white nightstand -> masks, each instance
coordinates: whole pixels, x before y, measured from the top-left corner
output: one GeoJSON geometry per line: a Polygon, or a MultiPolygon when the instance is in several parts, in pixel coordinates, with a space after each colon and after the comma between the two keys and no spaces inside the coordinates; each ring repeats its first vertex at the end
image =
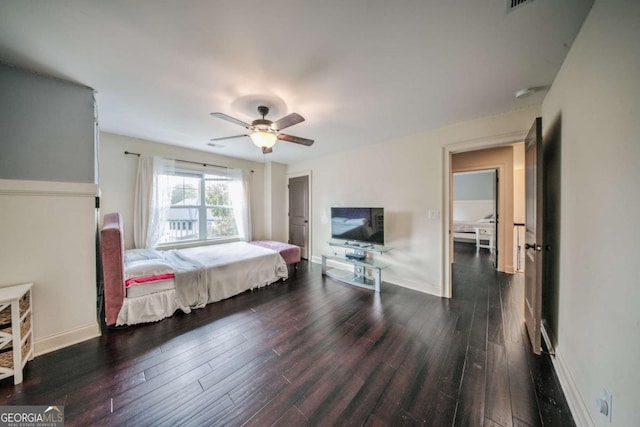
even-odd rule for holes
{"type": "Polygon", "coordinates": [[[33,283],[4,287],[0,288],[0,379],[14,375],[14,384],[20,384],[23,379],[22,371],[27,361],[34,358],[33,347],[32,300],[31,296],[33,283]]]}
{"type": "Polygon", "coordinates": [[[474,227],[475,232],[476,244],[476,249],[485,248],[489,249],[492,254],[495,250],[494,247],[495,233],[493,228],[474,227]],[[482,244],[481,241],[483,240],[488,241],[488,244],[482,244]]]}

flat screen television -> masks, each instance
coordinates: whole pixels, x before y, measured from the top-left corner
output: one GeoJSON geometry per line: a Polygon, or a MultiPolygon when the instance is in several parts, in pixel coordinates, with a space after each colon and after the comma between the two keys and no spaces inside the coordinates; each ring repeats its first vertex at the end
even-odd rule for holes
{"type": "Polygon", "coordinates": [[[384,245],[384,208],[362,207],[331,207],[331,237],[335,239],[343,239],[349,242],[359,242],[363,243],[384,245]]]}

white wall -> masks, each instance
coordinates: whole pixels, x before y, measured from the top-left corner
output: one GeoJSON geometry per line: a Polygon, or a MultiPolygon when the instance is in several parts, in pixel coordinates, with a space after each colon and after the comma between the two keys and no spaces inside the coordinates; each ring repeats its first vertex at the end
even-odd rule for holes
{"type": "Polygon", "coordinates": [[[184,160],[201,162],[253,171],[251,182],[251,210],[253,239],[265,239],[265,218],[264,166],[260,163],[216,155],[215,154],[124,136],[100,132],[100,153],[99,172],[101,196],[101,215],[111,212],[120,212],[123,217],[125,230],[125,245],[126,249],[133,248],[133,233],[132,229],[133,213],[138,157],[131,155],[125,155],[124,151],[184,160]]]}
{"type": "Polygon", "coordinates": [[[311,255],[316,262],[319,256],[329,252],[328,240],[330,235],[329,212],[331,206],[381,206],[385,208],[385,243],[395,249],[382,257],[393,265],[382,273],[384,281],[440,296],[443,290],[443,209],[445,202],[443,198],[443,146],[464,143],[474,140],[526,132],[539,112],[539,108],[533,107],[511,113],[458,124],[396,140],[289,165],[288,174],[309,170],[313,175],[312,188],[312,229],[313,239],[311,255]],[[431,208],[440,211],[440,220],[428,220],[428,212],[431,208]]]}
{"type": "Polygon", "coordinates": [[[90,184],[35,181],[0,180],[0,235],[2,239],[0,246],[0,286],[33,282],[33,303],[34,347],[37,355],[100,335],[96,310],[95,206],[96,184],[90,184]]]}
{"type": "Polygon", "coordinates": [[[637,264],[640,258],[638,223],[640,216],[640,200],[638,186],[640,182],[640,1],[597,0],[542,105],[544,133],[559,120],[561,125],[561,204],[559,306],[557,324],[557,364],[578,425],[640,426],[640,287],[638,281],[637,264]],[[594,400],[601,392],[602,385],[613,393],[612,424],[595,410],[594,400]]]}
{"type": "Polygon", "coordinates": [[[265,238],[282,242],[286,242],[288,237],[288,219],[286,207],[287,199],[287,178],[286,174],[287,166],[280,163],[270,162],[265,165],[264,182],[265,210],[264,220],[265,238]]]}

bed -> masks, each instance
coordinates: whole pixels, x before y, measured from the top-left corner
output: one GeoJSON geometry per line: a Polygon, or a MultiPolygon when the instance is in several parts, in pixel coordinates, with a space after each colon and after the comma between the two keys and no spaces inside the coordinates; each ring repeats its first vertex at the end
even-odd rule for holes
{"type": "Polygon", "coordinates": [[[495,222],[491,219],[482,219],[482,220],[467,222],[463,221],[453,222],[453,235],[454,241],[463,242],[475,241],[476,249],[484,248],[489,249],[492,253],[495,249],[495,222]]]}
{"type": "Polygon", "coordinates": [[[475,233],[475,229],[481,228],[495,230],[495,223],[493,219],[484,218],[486,219],[482,219],[474,221],[453,221],[453,229],[454,233],[475,233]]]}
{"type": "Polygon", "coordinates": [[[492,251],[495,249],[495,218],[493,212],[495,208],[495,202],[492,200],[454,200],[453,205],[453,224],[452,228],[454,241],[463,242],[475,242],[477,249],[486,248],[492,251]]]}
{"type": "Polygon", "coordinates": [[[186,313],[210,303],[231,297],[247,290],[262,287],[289,276],[287,264],[279,252],[264,246],[241,242],[236,242],[183,249],[162,251],[146,249],[124,250],[123,223],[119,213],[105,214],[101,235],[106,325],[119,326],[157,321],[170,316],[179,309],[186,313]]]}

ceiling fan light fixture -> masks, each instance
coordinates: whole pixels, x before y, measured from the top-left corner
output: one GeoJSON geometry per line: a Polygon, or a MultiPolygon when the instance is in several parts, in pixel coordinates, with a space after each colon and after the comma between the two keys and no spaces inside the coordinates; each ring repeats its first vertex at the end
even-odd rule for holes
{"type": "Polygon", "coordinates": [[[255,131],[249,135],[254,144],[258,147],[263,148],[271,148],[275,144],[277,140],[277,136],[275,133],[266,131],[255,131]]]}

